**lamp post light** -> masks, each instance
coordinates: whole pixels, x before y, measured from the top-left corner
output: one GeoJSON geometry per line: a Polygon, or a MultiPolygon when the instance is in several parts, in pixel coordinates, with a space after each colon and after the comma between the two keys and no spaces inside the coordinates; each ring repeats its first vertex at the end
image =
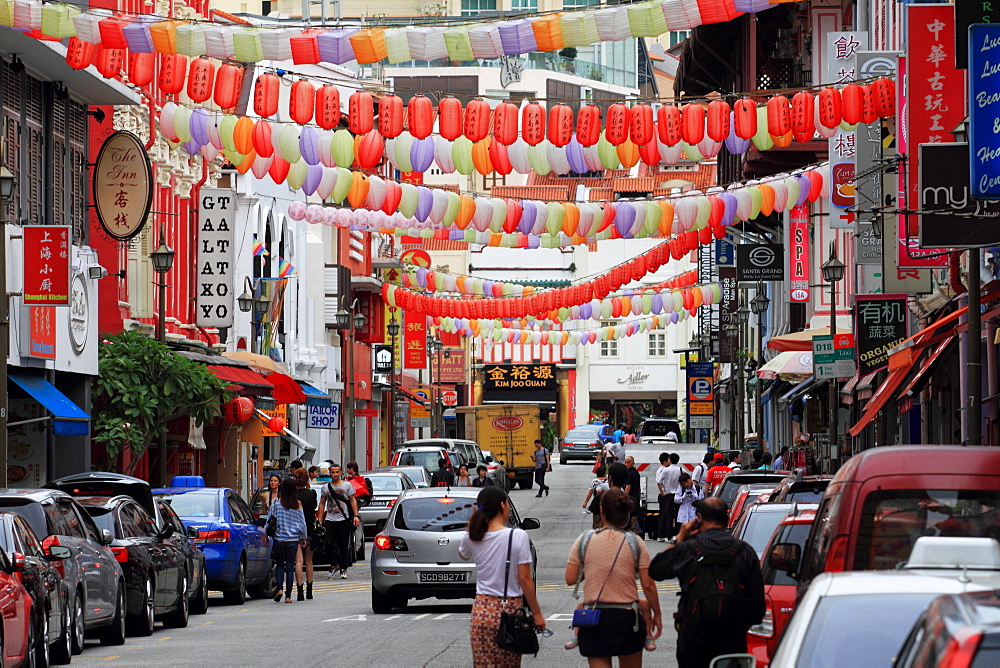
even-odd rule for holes
{"type": "MultiPolygon", "coordinates": [[[[732,435],[732,439],[731,448],[736,449],[736,436],[738,425],[737,421],[738,389],[738,373],[734,378],[734,385],[731,418],[730,419],[730,427],[732,435]]],[[[739,327],[733,319],[725,327],[728,341],[732,347],[730,358],[731,360],[737,357],[739,349],[738,339],[739,333],[739,327]]],[[[738,360],[730,363],[734,370],[739,366],[738,360]]]]}
{"type": "MultiPolygon", "coordinates": [[[[737,364],[737,371],[739,375],[738,387],[739,391],[737,406],[739,410],[739,414],[737,426],[738,430],[738,447],[741,451],[744,446],[747,414],[745,408],[745,382],[743,378],[744,364],[738,359],[737,364]]],[[[739,326],[738,340],[740,352],[742,355],[748,338],[747,329],[751,312],[745,301],[741,300],[741,304],[736,313],[739,326]]]]}
{"type": "Polygon", "coordinates": [[[391,311],[391,320],[386,328],[391,340],[392,360],[390,374],[390,418],[389,422],[390,428],[389,440],[392,452],[396,447],[395,439],[396,431],[395,419],[396,419],[395,409],[396,403],[395,387],[396,381],[396,338],[400,331],[400,325],[396,320],[395,311],[395,307],[391,311]]]}
{"type": "MultiPolygon", "coordinates": [[[[160,276],[160,282],[156,284],[159,289],[158,317],[156,334],[158,342],[166,344],[165,328],[166,292],[167,285],[166,276],[172,266],[176,252],[166,244],[164,228],[161,224],[159,244],[157,248],[149,254],[154,271],[160,276]]],[[[166,425],[160,435],[158,450],[158,462],[157,466],[158,476],[161,485],[167,485],[167,456],[166,425]]]]}
{"type": "MultiPolygon", "coordinates": [[[[430,378],[431,400],[431,427],[432,437],[438,429],[439,417],[439,405],[438,398],[440,393],[435,385],[433,364],[438,353],[443,349],[443,344],[432,336],[427,336],[427,349],[430,355],[428,366],[430,378]]],[[[438,371],[440,376],[440,364],[438,364],[438,371]]]]}
{"type": "MultiPolygon", "coordinates": [[[[821,267],[824,280],[830,283],[831,310],[830,315],[830,332],[833,345],[836,346],[836,309],[837,301],[836,286],[839,281],[843,280],[845,273],[845,265],[837,258],[835,243],[831,242],[829,259],[821,267]]],[[[839,453],[837,416],[839,399],[836,376],[830,379],[829,392],[830,414],[829,436],[831,453],[839,453]]]]}
{"type": "Polygon", "coordinates": [[[0,485],[6,488],[8,483],[7,472],[8,449],[7,434],[8,411],[7,374],[7,362],[9,351],[9,321],[6,273],[6,206],[13,201],[16,187],[16,178],[5,166],[0,166],[0,350],[2,354],[0,361],[0,485]]]}
{"type": "Polygon", "coordinates": [[[355,420],[355,391],[354,368],[354,330],[364,328],[366,319],[363,313],[354,311],[360,300],[355,297],[350,306],[350,311],[342,309],[336,313],[336,324],[345,331],[348,357],[347,371],[351,376],[349,380],[345,372],[345,381],[347,385],[348,395],[345,417],[347,424],[347,461],[356,460],[356,454],[355,433],[356,429],[355,420]]]}
{"type": "Polygon", "coordinates": [[[768,310],[769,300],[764,289],[763,282],[759,282],[756,295],[751,301],[751,309],[758,319],[757,377],[755,379],[756,409],[756,426],[758,447],[764,448],[764,426],[763,413],[762,380],[758,372],[764,363],[763,356],[763,343],[764,321],[763,314],[768,310]]]}
{"type": "Polygon", "coordinates": [[[252,281],[249,277],[245,277],[245,291],[237,298],[237,305],[241,312],[249,314],[252,310],[251,321],[251,337],[250,352],[260,352],[262,346],[257,346],[257,338],[262,335],[261,329],[266,314],[270,306],[270,302],[267,298],[262,284],[257,281],[252,281]]]}

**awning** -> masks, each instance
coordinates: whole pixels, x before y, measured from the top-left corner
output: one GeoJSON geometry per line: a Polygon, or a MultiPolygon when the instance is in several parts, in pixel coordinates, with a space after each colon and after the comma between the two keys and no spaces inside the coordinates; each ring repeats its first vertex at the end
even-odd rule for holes
{"type": "Polygon", "coordinates": [[[792,403],[809,392],[814,388],[826,382],[826,379],[816,379],[811,376],[800,382],[779,398],[779,403],[792,403]]]}
{"type": "Polygon", "coordinates": [[[930,368],[935,362],[946,350],[955,339],[953,337],[938,344],[925,358],[916,372],[909,381],[899,393],[901,397],[910,396],[921,381],[926,375],[930,368]]]}
{"type": "Polygon", "coordinates": [[[905,379],[910,369],[906,367],[892,370],[886,379],[869,401],[861,418],[856,424],[849,429],[850,435],[855,437],[859,435],[870,422],[874,420],[905,379]]]}
{"type": "Polygon", "coordinates": [[[396,393],[401,394],[411,401],[421,406],[427,406],[431,404],[422,397],[407,389],[397,382],[395,385],[396,393]]]}
{"type": "Polygon", "coordinates": [[[853,404],[855,400],[864,401],[871,397],[871,391],[873,382],[877,372],[874,372],[860,377],[856,375],[849,380],[840,390],[841,398],[842,403],[849,406],[853,404]]]}
{"type": "Polygon", "coordinates": [[[802,380],[812,376],[813,366],[813,355],[811,350],[807,352],[799,351],[788,351],[780,353],[757,370],[757,377],[770,379],[779,378],[790,381],[802,380]]]}
{"type": "MultiPolygon", "coordinates": [[[[812,351],[812,341],[814,336],[829,336],[830,332],[829,327],[804,330],[799,332],[770,337],[767,342],[768,348],[784,352],[787,351],[812,351]]],[[[850,331],[840,327],[837,327],[837,334],[850,334],[850,331]]]]}
{"type": "Polygon", "coordinates": [[[262,376],[247,368],[243,367],[216,365],[207,365],[207,369],[220,379],[231,383],[237,387],[231,388],[243,395],[253,397],[271,397],[275,387],[262,376]]]}
{"type": "MultiPolygon", "coordinates": [[[[279,433],[280,437],[300,448],[305,455],[302,459],[310,458],[312,454],[316,452],[317,448],[286,427],[279,433]]],[[[259,409],[255,409],[256,416],[266,424],[270,420],[272,416],[259,409]]]]}
{"type": "Polygon", "coordinates": [[[300,384],[289,376],[279,372],[269,373],[265,380],[274,386],[273,395],[276,403],[293,404],[299,404],[306,403],[307,398],[300,384]]]}
{"type": "Polygon", "coordinates": [[[43,378],[39,376],[15,373],[8,373],[8,378],[42,405],[51,413],[54,419],[53,428],[55,434],[69,436],[79,436],[88,434],[90,416],[76,404],[53,385],[43,378]]]}
{"type": "Polygon", "coordinates": [[[300,381],[299,384],[306,397],[305,403],[310,406],[332,406],[332,397],[328,394],[306,383],[300,381]]]}

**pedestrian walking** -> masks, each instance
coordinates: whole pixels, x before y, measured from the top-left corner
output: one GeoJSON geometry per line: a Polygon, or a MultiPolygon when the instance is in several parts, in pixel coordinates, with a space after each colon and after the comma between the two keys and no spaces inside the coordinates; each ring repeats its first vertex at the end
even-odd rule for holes
{"type": "Polygon", "coordinates": [[[643,537],[643,528],[640,524],[639,520],[638,511],[641,504],[641,475],[635,466],[634,457],[630,456],[626,456],[624,464],[627,470],[627,476],[624,491],[633,501],[632,517],[629,527],[639,535],[643,537]]]}
{"type": "Polygon", "coordinates": [[[341,478],[341,467],[337,464],[332,464],[330,471],[331,480],[323,489],[320,501],[319,518],[326,530],[328,539],[333,546],[334,555],[331,561],[328,578],[335,577],[335,568],[339,568],[340,578],[347,579],[347,571],[353,560],[349,545],[351,535],[360,523],[354,486],[341,478]]]}
{"type": "Polygon", "coordinates": [[[294,475],[296,494],[301,506],[307,529],[307,542],[298,551],[295,566],[297,590],[297,600],[313,599],[314,567],[314,547],[316,540],[315,530],[317,511],[317,493],[311,488],[309,472],[304,468],[299,468],[294,475]],[[305,583],[302,579],[305,574],[305,583]]]}
{"type": "Polygon", "coordinates": [[[300,546],[304,545],[308,536],[306,523],[302,508],[297,496],[295,483],[292,479],[288,478],[281,481],[278,498],[271,506],[267,515],[268,522],[273,517],[276,521],[276,531],[272,538],[272,558],[276,563],[277,592],[273,601],[280,602],[284,591],[285,603],[291,603],[292,585],[295,572],[296,555],[300,546]]]}
{"type": "Polygon", "coordinates": [[[599,488],[602,493],[612,489],[616,489],[624,492],[624,488],[627,483],[628,474],[628,470],[626,466],[619,462],[613,462],[607,466],[607,477],[605,481],[599,488]]]}
{"type": "Polygon", "coordinates": [[[704,494],[707,498],[713,491],[732,471],[725,462],[724,454],[717,452],[714,456],[714,465],[706,472],[704,494]]]}
{"type": "Polygon", "coordinates": [[[706,483],[707,471],[711,468],[714,461],[714,455],[711,453],[706,453],[702,462],[697,465],[692,473],[692,477],[696,486],[700,488],[704,495],[706,483]]]}
{"type": "Polygon", "coordinates": [[[308,466],[308,473],[309,479],[313,481],[318,479],[319,475],[319,467],[314,465],[308,466]]]}
{"type": "Polygon", "coordinates": [[[445,458],[439,458],[438,463],[438,470],[433,473],[431,479],[431,487],[450,487],[454,485],[455,475],[451,469],[449,460],[445,458]]]}
{"type": "Polygon", "coordinates": [[[679,668],[707,668],[714,657],[726,654],[747,653],[746,633],[751,626],[761,622],[766,611],[762,576],[757,554],[750,545],[734,537],[727,531],[728,515],[726,504],[721,498],[713,497],[697,502],[695,519],[683,524],[677,538],[677,545],[669,545],[651,561],[649,572],[656,581],[678,578],[682,592],[674,623],[678,631],[677,658],[679,668]]]}
{"type": "Polygon", "coordinates": [[[272,504],[277,501],[281,480],[281,476],[277,474],[272,474],[268,477],[266,490],[262,496],[262,505],[261,512],[266,514],[269,510],[272,504]]]}
{"type": "Polygon", "coordinates": [[[677,511],[677,523],[683,524],[692,520],[696,517],[695,503],[703,498],[702,490],[696,485],[690,475],[686,472],[682,472],[679,477],[678,489],[674,496],[674,504],[677,511]]]}
{"type": "Polygon", "coordinates": [[[769,452],[762,453],[760,470],[764,470],[769,471],[775,470],[776,467],[772,466],[772,454],[769,452]]]}
{"type": "Polygon", "coordinates": [[[479,465],[477,468],[477,477],[472,480],[472,486],[481,488],[484,487],[494,486],[494,482],[488,475],[488,468],[484,465],[479,465]]]}
{"type": "Polygon", "coordinates": [[[359,466],[357,461],[351,460],[346,464],[345,471],[344,480],[351,483],[355,489],[355,498],[359,507],[364,507],[370,503],[372,496],[372,491],[370,487],[370,482],[363,476],[359,475],[359,466]]]}
{"type": "Polygon", "coordinates": [[[757,448],[752,451],[752,459],[749,466],[749,470],[755,470],[761,468],[762,462],[764,452],[759,448],[757,448]]]}
{"type": "Polygon", "coordinates": [[[619,463],[624,462],[626,455],[626,449],[623,440],[619,441],[616,441],[609,445],[608,450],[610,455],[614,457],[619,463]]]}
{"type": "Polygon", "coordinates": [[[474,560],[476,565],[476,597],[473,604],[470,625],[470,639],[474,666],[497,668],[517,667],[521,665],[521,655],[500,648],[495,642],[502,612],[515,613],[526,603],[532,614],[536,630],[544,632],[546,624],[538,603],[531,569],[532,563],[530,540],[524,530],[508,528],[506,524],[510,514],[510,504],[506,493],[498,486],[484,487],[477,496],[476,505],[459,548],[460,557],[466,561],[474,560]]]}
{"type": "Polygon", "coordinates": [[[463,464],[459,466],[459,472],[454,484],[455,487],[472,487],[472,481],[470,477],[467,465],[463,464]]]}
{"type": "Polygon", "coordinates": [[[543,492],[548,496],[550,488],[545,483],[545,475],[547,471],[551,471],[551,453],[548,449],[544,447],[541,440],[537,439],[534,441],[535,451],[533,455],[535,463],[534,472],[535,482],[539,485],[539,490],[535,497],[541,497],[543,492]]]}
{"type": "Polygon", "coordinates": [[[633,507],[631,498],[619,490],[609,490],[601,496],[600,508],[602,521],[601,528],[583,533],[574,543],[569,553],[565,576],[566,585],[579,585],[582,579],[584,593],[581,608],[599,610],[598,624],[591,626],[578,626],[576,642],[567,643],[567,649],[576,645],[591,667],[611,667],[613,657],[618,657],[620,667],[642,666],[642,648],[652,651],[661,631],[661,611],[656,587],[648,572],[650,560],[645,544],[625,528],[629,523],[633,507]],[[641,584],[645,599],[640,599],[636,583],[637,578],[641,584]]]}
{"type": "Polygon", "coordinates": [[[660,512],[658,520],[657,541],[664,542],[671,539],[676,535],[676,522],[677,508],[674,502],[674,497],[677,491],[679,479],[681,475],[681,469],[678,465],[680,457],[677,453],[661,453],[660,458],[661,465],[656,474],[656,481],[658,489],[658,500],[660,512]]]}
{"type": "Polygon", "coordinates": [[[729,465],[730,469],[735,470],[742,470],[742,453],[738,451],[733,455],[729,465]]]}
{"type": "Polygon", "coordinates": [[[783,446],[780,451],[778,455],[774,460],[774,466],[775,470],[782,470],[782,468],[788,464],[787,460],[788,458],[787,456],[789,448],[787,446],[783,446]]]}
{"type": "Polygon", "coordinates": [[[601,525],[600,504],[601,490],[606,481],[607,475],[607,469],[602,463],[597,469],[596,476],[590,484],[582,507],[592,514],[593,529],[599,528],[601,525]]]}

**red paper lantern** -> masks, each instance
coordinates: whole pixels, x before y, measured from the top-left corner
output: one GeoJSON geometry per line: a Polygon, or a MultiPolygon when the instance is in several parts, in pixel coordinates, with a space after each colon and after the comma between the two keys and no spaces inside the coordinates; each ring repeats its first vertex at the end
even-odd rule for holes
{"type": "Polygon", "coordinates": [[[573,111],[568,105],[562,104],[556,104],[549,109],[548,136],[550,142],[557,147],[562,147],[568,144],[573,135],[573,111]]]}
{"type": "MultiPolygon", "coordinates": [[[[489,142],[488,151],[489,159],[495,172],[502,175],[509,175],[512,171],[512,164],[510,160],[507,145],[500,142],[494,136],[493,141],[489,142]]],[[[508,202],[508,214],[512,208],[510,202],[508,202]]],[[[511,233],[514,230],[504,230],[511,233]]]]}
{"type": "Polygon", "coordinates": [[[393,94],[387,94],[380,98],[379,103],[378,130],[381,135],[385,138],[396,138],[403,132],[403,107],[401,98],[393,94]]]}
{"type": "MultiPolygon", "coordinates": [[[[402,189],[400,184],[394,181],[386,181],[387,188],[386,192],[386,196],[382,206],[381,210],[388,215],[395,213],[400,203],[402,194],[402,189]]],[[[406,291],[402,291],[403,294],[407,294],[406,291]]],[[[397,295],[400,293],[397,290],[397,295]]]]}
{"type": "Polygon", "coordinates": [[[879,119],[879,115],[875,112],[874,95],[872,88],[868,85],[862,86],[863,91],[862,118],[861,122],[865,124],[870,124],[874,123],[879,119]]]}
{"type": "Polygon", "coordinates": [[[609,143],[616,146],[623,144],[628,137],[628,121],[629,109],[624,104],[616,103],[609,106],[607,113],[607,117],[605,129],[605,136],[609,143]]]}
{"type": "Polygon", "coordinates": [[[212,96],[215,71],[215,67],[213,63],[206,58],[197,58],[191,61],[188,77],[187,92],[189,98],[196,103],[204,102],[212,96]]]}
{"type": "Polygon", "coordinates": [[[278,433],[282,432],[285,428],[285,421],[283,418],[275,416],[270,418],[267,423],[268,429],[273,432],[278,433]]]}
{"type": "Polygon", "coordinates": [[[481,141],[487,136],[489,132],[490,114],[491,110],[488,102],[482,99],[478,98],[469,102],[465,110],[463,129],[465,136],[474,143],[481,141]]]}
{"type": "MultiPolygon", "coordinates": [[[[147,53],[132,53],[129,57],[129,80],[137,86],[144,87],[150,84],[154,78],[156,61],[154,52],[147,53]]],[[[66,57],[70,56],[69,50],[66,57]]]]}
{"type": "Polygon", "coordinates": [[[311,122],[314,116],[315,102],[315,90],[312,84],[306,80],[299,80],[292,83],[289,104],[289,116],[296,122],[303,125],[311,122]]]}
{"type": "Polygon", "coordinates": [[[712,141],[720,142],[728,138],[730,131],[730,108],[729,104],[721,100],[714,100],[708,104],[707,117],[707,134],[712,141]]]}
{"type": "Polygon", "coordinates": [[[880,78],[873,82],[871,86],[873,97],[874,110],[878,117],[883,118],[894,116],[896,103],[895,86],[893,80],[886,78],[880,78]]]}
{"type": "Polygon", "coordinates": [[[834,128],[838,126],[843,119],[842,114],[842,97],[840,91],[831,87],[827,87],[820,91],[817,97],[819,121],[825,128],[834,128]]]}
{"type": "Polygon", "coordinates": [[[235,397],[223,405],[223,416],[226,421],[233,424],[242,424],[248,421],[254,415],[254,404],[253,400],[247,397],[235,397]]]}
{"type": "Polygon", "coordinates": [[[340,99],[340,93],[337,87],[329,85],[324,85],[317,89],[315,103],[315,119],[318,126],[325,129],[331,129],[338,126],[341,118],[340,99]]]}
{"type": "Polygon", "coordinates": [[[769,99],[767,103],[768,133],[775,137],[782,137],[790,131],[790,108],[788,99],[784,96],[778,95],[769,99]]]}
{"type": "Polygon", "coordinates": [[[674,105],[662,105],[657,112],[657,127],[659,140],[667,146],[675,146],[681,139],[681,114],[679,108],[674,105]]]}
{"type": "Polygon", "coordinates": [[[639,156],[643,163],[650,166],[654,166],[660,163],[661,157],[658,142],[654,140],[638,147],[639,156]]]}
{"type": "Polygon", "coordinates": [[[705,227],[700,229],[699,232],[699,244],[704,245],[708,244],[713,240],[712,229],[709,225],[705,227]]]}
{"type": "Polygon", "coordinates": [[[742,139],[750,139],[757,133],[757,119],[756,104],[753,100],[746,98],[742,98],[734,103],[734,131],[737,136],[742,139]]]}
{"type": "Polygon", "coordinates": [[[652,141],[655,135],[654,131],[653,114],[652,107],[646,104],[640,104],[631,108],[629,112],[629,135],[632,142],[641,147],[652,141]]]}
{"type": "Polygon", "coordinates": [[[681,131],[682,139],[687,143],[691,145],[695,145],[703,140],[705,133],[705,109],[697,104],[687,104],[681,109],[682,120],[681,131]]]}
{"type": "Polygon", "coordinates": [[[283,183],[290,169],[290,164],[277,154],[274,154],[268,172],[274,183],[279,184],[283,183]]]}
{"type": "Polygon", "coordinates": [[[364,169],[371,169],[381,161],[384,149],[384,140],[382,135],[376,130],[372,130],[363,137],[358,145],[357,152],[357,160],[359,165],[364,169]]]}
{"type": "Polygon", "coordinates": [[[98,48],[97,44],[85,42],[76,37],[71,37],[68,44],[66,59],[71,68],[78,70],[82,70],[92,64],[98,48]]]}
{"type": "Polygon", "coordinates": [[[274,152],[272,141],[272,129],[271,125],[267,120],[261,119],[256,122],[253,129],[252,140],[254,151],[263,158],[268,158],[272,156],[274,152]]]}
{"type": "Polygon", "coordinates": [[[508,101],[502,101],[494,111],[493,133],[494,143],[498,143],[506,145],[510,145],[516,142],[518,135],[518,120],[519,110],[517,106],[508,101]]]}
{"type": "Polygon", "coordinates": [[[259,76],[255,84],[254,97],[254,110],[257,115],[265,118],[273,116],[277,113],[280,90],[280,80],[278,76],[274,74],[266,73],[259,76]]]}
{"type": "Polygon", "coordinates": [[[861,122],[863,109],[864,93],[862,86],[855,84],[847,84],[841,91],[843,121],[851,125],[861,122]]]}
{"type": "Polygon", "coordinates": [[[444,97],[438,104],[438,112],[439,132],[441,137],[449,141],[453,141],[463,134],[463,110],[460,102],[457,98],[451,97],[444,97]]]}
{"type": "Polygon", "coordinates": [[[227,63],[219,67],[216,74],[214,101],[221,109],[234,109],[239,103],[244,72],[243,67],[227,63]]]}
{"type": "Polygon", "coordinates": [[[120,74],[125,61],[125,49],[111,49],[101,46],[98,51],[95,63],[97,70],[106,78],[112,78],[120,74]]]}
{"type": "Polygon", "coordinates": [[[576,137],[580,144],[586,147],[592,146],[598,142],[600,134],[601,126],[600,108],[592,104],[585,104],[577,113],[576,137]]]}
{"type": "Polygon", "coordinates": [[[522,137],[526,143],[533,146],[539,144],[545,137],[545,114],[540,104],[532,102],[525,105],[522,110],[521,129],[522,137]]]}
{"type": "Polygon", "coordinates": [[[354,135],[365,135],[373,129],[374,125],[374,101],[372,95],[364,91],[355,91],[349,98],[348,128],[354,135]]]}
{"type": "Polygon", "coordinates": [[[434,110],[432,102],[426,96],[420,95],[415,95],[409,100],[407,108],[407,127],[411,135],[418,139],[429,137],[433,130],[434,114],[434,110]]]}
{"type": "Polygon", "coordinates": [[[160,67],[158,79],[158,86],[162,94],[167,95],[178,95],[184,88],[187,60],[186,56],[179,54],[162,54],[160,60],[160,67]]]}
{"type": "Polygon", "coordinates": [[[800,92],[792,97],[791,120],[791,129],[797,141],[809,141],[812,137],[815,131],[814,119],[815,113],[814,105],[815,101],[813,95],[807,92],[800,92]]]}

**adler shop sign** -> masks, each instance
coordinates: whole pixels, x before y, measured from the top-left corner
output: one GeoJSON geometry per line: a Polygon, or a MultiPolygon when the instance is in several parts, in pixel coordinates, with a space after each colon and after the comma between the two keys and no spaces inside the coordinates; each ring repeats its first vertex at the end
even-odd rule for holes
{"type": "Polygon", "coordinates": [[[235,203],[232,191],[221,189],[202,189],[199,205],[197,312],[197,324],[202,327],[226,328],[233,326],[233,245],[234,235],[233,216],[235,212],[235,203]]]}

